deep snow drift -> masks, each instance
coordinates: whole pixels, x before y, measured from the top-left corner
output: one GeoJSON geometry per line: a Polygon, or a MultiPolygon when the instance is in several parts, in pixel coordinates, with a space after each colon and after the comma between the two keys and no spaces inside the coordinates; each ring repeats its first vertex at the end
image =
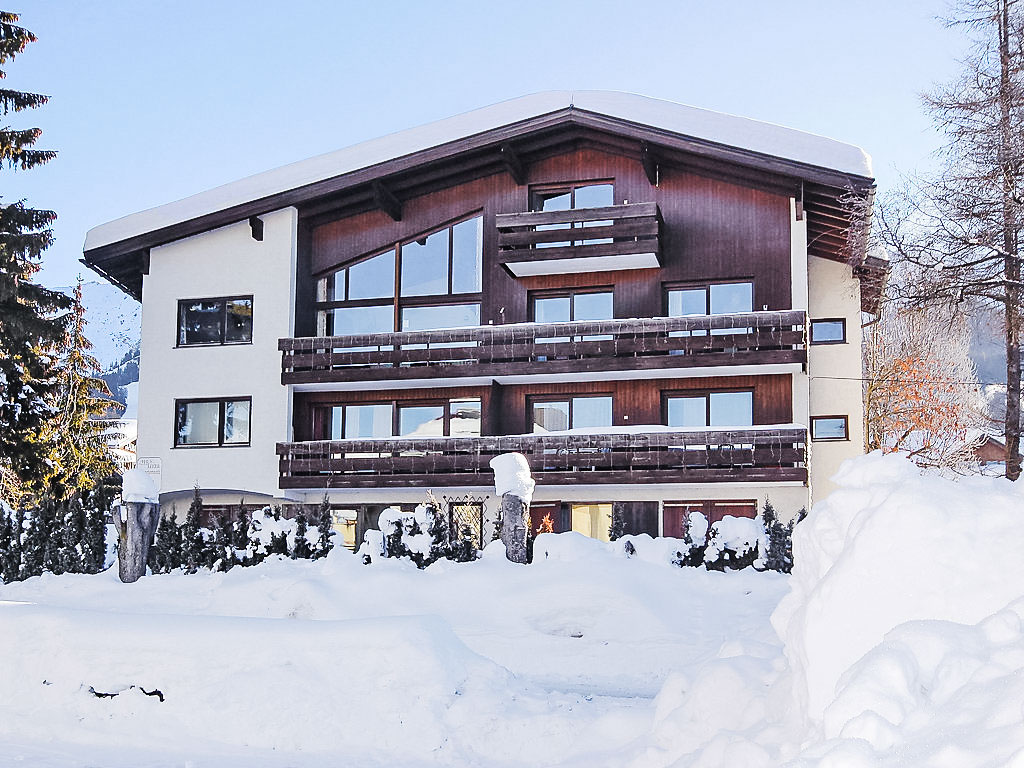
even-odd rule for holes
{"type": "Polygon", "coordinates": [[[903,458],[872,456],[844,464],[837,491],[795,529],[795,573],[715,572],[670,566],[673,550],[667,541],[633,536],[635,553],[574,534],[539,536],[532,566],[511,565],[495,545],[475,564],[437,563],[422,571],[405,562],[379,561],[367,566],[343,550],[317,562],[276,560],[224,573],[152,576],[124,586],[113,575],[41,577],[0,588],[0,765],[208,766],[395,765],[745,766],[1024,766],[1024,517],[1024,489],[998,479],[949,480],[920,473],[903,458]]]}

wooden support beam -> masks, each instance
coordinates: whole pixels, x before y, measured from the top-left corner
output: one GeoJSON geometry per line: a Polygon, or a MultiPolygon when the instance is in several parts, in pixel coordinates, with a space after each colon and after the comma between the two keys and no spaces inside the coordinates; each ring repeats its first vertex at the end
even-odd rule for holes
{"type": "Polygon", "coordinates": [[[251,229],[251,235],[254,240],[262,242],[264,238],[264,221],[258,216],[249,216],[248,222],[251,229]]]}
{"type": "Polygon", "coordinates": [[[525,167],[520,157],[516,152],[510,143],[504,143],[500,149],[500,153],[504,166],[515,183],[521,186],[526,184],[527,178],[525,167]]]}
{"type": "Polygon", "coordinates": [[[372,184],[373,196],[376,207],[383,211],[395,221],[401,221],[402,217],[402,206],[399,200],[383,182],[379,180],[375,180],[372,184]]]}
{"type": "Polygon", "coordinates": [[[645,173],[649,182],[652,186],[657,186],[659,179],[659,168],[658,163],[651,150],[648,143],[645,140],[641,145],[641,162],[645,173]]]}
{"type": "Polygon", "coordinates": [[[142,275],[148,276],[150,272],[150,249],[146,249],[140,252],[140,270],[142,275]]]}

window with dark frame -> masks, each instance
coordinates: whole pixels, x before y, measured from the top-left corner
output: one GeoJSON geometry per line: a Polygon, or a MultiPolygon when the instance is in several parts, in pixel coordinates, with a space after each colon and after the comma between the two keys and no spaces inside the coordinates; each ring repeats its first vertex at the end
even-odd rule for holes
{"type": "Polygon", "coordinates": [[[837,415],[833,416],[816,416],[811,418],[811,440],[816,441],[841,441],[849,439],[848,422],[848,417],[844,415],[837,415]]]}
{"type": "MultiPolygon", "coordinates": [[[[530,207],[533,212],[554,211],[609,207],[614,205],[614,186],[612,181],[588,181],[530,187],[530,207]]],[[[575,229],[610,225],[612,221],[593,221],[536,226],[538,230],[575,229]]],[[[567,246],[570,240],[536,244],[538,248],[567,246]]],[[[595,243],[612,242],[610,238],[597,238],[586,242],[595,243]]],[[[576,241],[572,244],[578,244],[583,241],[576,241]]]]}
{"type": "Polygon", "coordinates": [[[235,296],[198,299],[184,299],[178,301],[178,327],[176,346],[204,346],[252,343],[253,317],[253,296],[235,296]]]}
{"type": "Polygon", "coordinates": [[[463,398],[347,404],[326,406],[321,409],[321,415],[315,417],[314,430],[323,434],[325,439],[384,439],[395,437],[480,436],[482,410],[480,398],[463,398]],[[316,421],[322,425],[317,430],[316,421]]]}
{"type": "MultiPolygon", "coordinates": [[[[665,313],[667,317],[705,316],[710,315],[748,313],[753,311],[753,297],[754,289],[752,281],[734,281],[667,286],[665,290],[665,313]]],[[[672,332],[670,336],[706,336],[708,331],[702,330],[672,332]]],[[[724,335],[747,332],[748,329],[727,329],[713,329],[712,335],[724,335]]]]}
{"type": "Polygon", "coordinates": [[[250,444],[251,396],[225,398],[179,399],[175,401],[175,416],[174,447],[215,447],[246,446],[250,444]]]}
{"type": "Polygon", "coordinates": [[[830,318],[828,319],[814,319],[810,321],[810,343],[815,345],[834,344],[843,344],[847,342],[846,333],[846,322],[844,318],[830,318]]]}
{"type": "Polygon", "coordinates": [[[317,334],[326,336],[428,330],[479,325],[482,282],[483,218],[477,215],[444,226],[409,240],[404,240],[382,251],[349,264],[319,279],[317,287],[317,334]]]}
{"type": "Polygon", "coordinates": [[[610,427],[613,423],[613,399],[611,395],[570,395],[566,396],[537,396],[529,398],[529,423],[526,428],[534,434],[561,431],[571,429],[610,427]]]}
{"type": "Polygon", "coordinates": [[[663,415],[666,426],[688,428],[713,427],[741,427],[753,425],[753,389],[740,390],[678,392],[663,393],[663,415]]]}

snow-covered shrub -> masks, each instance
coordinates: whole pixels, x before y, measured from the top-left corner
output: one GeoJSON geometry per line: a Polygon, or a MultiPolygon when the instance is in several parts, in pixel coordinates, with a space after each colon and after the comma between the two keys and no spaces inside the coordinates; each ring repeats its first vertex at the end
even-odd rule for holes
{"type": "Polygon", "coordinates": [[[308,526],[303,518],[304,530],[300,532],[299,517],[288,518],[281,514],[281,509],[266,506],[252,514],[248,522],[247,531],[246,559],[252,564],[261,562],[270,555],[291,556],[296,550],[298,538],[302,537],[303,543],[298,545],[299,551],[312,553],[321,535],[318,528],[308,526]]]}
{"type": "Polygon", "coordinates": [[[683,540],[683,545],[677,553],[677,557],[673,559],[673,564],[682,567],[697,567],[703,564],[707,543],[708,530],[709,528],[707,519],[703,513],[695,510],[688,513],[685,525],[683,540]]]}
{"type": "Polygon", "coordinates": [[[752,565],[758,560],[760,551],[763,546],[764,528],[760,519],[726,515],[720,520],[712,524],[706,550],[704,554],[704,565],[709,570],[738,570],[752,565]]]}
{"type": "MultiPolygon", "coordinates": [[[[452,537],[448,518],[434,504],[420,504],[412,512],[404,511],[397,507],[389,507],[380,513],[378,524],[382,538],[381,555],[391,558],[408,558],[421,569],[442,558],[465,563],[478,557],[478,549],[470,531],[465,528],[452,537]]],[[[372,546],[367,546],[364,538],[364,546],[359,549],[365,561],[372,560],[372,546]]]]}
{"type": "Polygon", "coordinates": [[[764,566],[767,570],[771,570],[783,573],[790,573],[793,565],[792,544],[793,529],[806,515],[806,510],[802,509],[787,523],[781,523],[770,501],[766,500],[761,516],[765,530],[766,546],[762,556],[764,566]]]}

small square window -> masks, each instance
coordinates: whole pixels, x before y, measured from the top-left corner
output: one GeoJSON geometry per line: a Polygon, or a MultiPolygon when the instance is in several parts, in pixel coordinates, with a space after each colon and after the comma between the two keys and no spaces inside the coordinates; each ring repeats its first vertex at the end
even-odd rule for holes
{"type": "Polygon", "coordinates": [[[812,320],[810,326],[810,342],[813,344],[841,344],[846,343],[846,326],[845,319],[820,319],[818,320],[812,320]]]}
{"type": "Polygon", "coordinates": [[[811,438],[815,441],[830,441],[849,440],[848,427],[848,416],[819,416],[811,419],[811,438]]]}

